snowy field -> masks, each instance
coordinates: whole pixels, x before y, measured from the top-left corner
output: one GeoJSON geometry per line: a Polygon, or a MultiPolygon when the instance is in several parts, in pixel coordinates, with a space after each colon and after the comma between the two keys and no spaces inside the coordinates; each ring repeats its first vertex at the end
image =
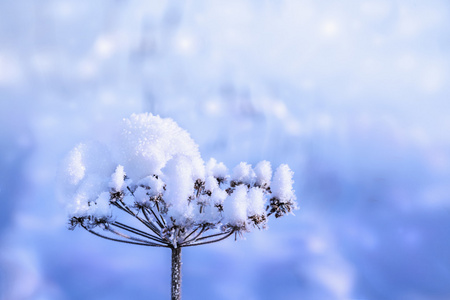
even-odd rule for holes
{"type": "Polygon", "coordinates": [[[450,298],[450,29],[450,5],[447,0],[417,1],[364,0],[360,1],[267,0],[217,1],[131,1],[19,0],[0,3],[0,300],[145,299],[170,299],[170,250],[113,243],[96,237],[83,230],[68,231],[67,214],[55,194],[56,173],[62,158],[80,141],[105,139],[119,122],[133,113],[149,112],[173,119],[194,138],[205,161],[213,157],[229,166],[268,160],[275,166],[286,162],[294,172],[295,188],[300,208],[294,216],[269,221],[269,230],[247,234],[245,240],[230,239],[216,244],[187,248],[183,253],[183,299],[241,299],[374,300],[383,299],[442,300],[450,298]]]}

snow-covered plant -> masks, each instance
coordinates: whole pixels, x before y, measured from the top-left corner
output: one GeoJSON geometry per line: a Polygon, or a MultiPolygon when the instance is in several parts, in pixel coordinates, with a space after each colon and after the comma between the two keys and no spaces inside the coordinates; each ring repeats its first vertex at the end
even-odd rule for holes
{"type": "Polygon", "coordinates": [[[197,146],[186,131],[180,128],[173,120],[147,114],[135,114],[124,120],[120,130],[108,144],[84,143],[74,148],[65,159],[60,170],[60,193],[68,207],[70,229],[80,227],[99,237],[114,241],[138,245],[172,248],[172,299],[180,299],[181,275],[181,248],[213,243],[250,231],[254,228],[266,229],[269,216],[280,217],[292,212],[297,206],[293,186],[293,173],[287,165],[280,165],[273,174],[271,164],[267,161],[260,162],[255,167],[243,162],[235,167],[230,174],[224,164],[211,159],[205,164],[201,157],[197,146]]]}

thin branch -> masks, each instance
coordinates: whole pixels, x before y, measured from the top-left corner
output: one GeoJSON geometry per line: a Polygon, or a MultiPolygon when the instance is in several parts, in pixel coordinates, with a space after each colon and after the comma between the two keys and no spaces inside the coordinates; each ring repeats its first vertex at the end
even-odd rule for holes
{"type": "MultiPolygon", "coordinates": [[[[161,219],[164,226],[165,228],[167,225],[163,216],[161,214],[161,219]]],[[[159,211],[159,205],[157,205],[158,213],[159,211]]]]}
{"type": "Polygon", "coordinates": [[[146,215],[145,210],[143,210],[144,217],[149,221],[144,220],[141,218],[136,214],[135,217],[152,230],[155,234],[160,235],[161,229],[163,228],[158,228],[151,220],[147,214],[146,215]]]}
{"type": "Polygon", "coordinates": [[[117,227],[126,231],[130,233],[138,235],[144,238],[150,239],[150,237],[146,235],[129,228],[128,228],[117,223],[110,223],[110,225],[117,227]]]}
{"type": "Polygon", "coordinates": [[[117,201],[112,202],[110,203],[112,204],[121,210],[133,216],[134,216],[134,214],[121,200],[121,203],[125,206],[123,206],[117,201]]]}
{"type": "Polygon", "coordinates": [[[136,232],[136,233],[140,233],[142,235],[149,237],[154,237],[154,236],[146,232],[142,231],[138,229],[122,223],[117,221],[114,221],[113,225],[117,225],[116,224],[127,228],[136,232]]]}
{"type": "MultiPolygon", "coordinates": [[[[154,243],[150,242],[137,238],[130,236],[115,230],[108,227],[106,227],[105,230],[109,230],[108,231],[117,235],[124,238],[136,241],[137,242],[152,244],[156,244],[154,243]]],[[[157,244],[158,245],[160,245],[161,244],[157,244]]]]}
{"type": "Polygon", "coordinates": [[[233,234],[234,232],[233,230],[230,232],[225,236],[221,238],[215,240],[204,242],[199,243],[195,243],[184,245],[181,247],[186,247],[202,245],[214,243],[221,241],[227,238],[233,234]]]}
{"type": "Polygon", "coordinates": [[[190,243],[194,242],[194,243],[202,240],[209,239],[214,237],[223,236],[229,234],[229,232],[221,232],[219,233],[218,233],[206,236],[201,237],[194,240],[193,239],[189,241],[184,242],[183,244],[190,244],[190,243]]]}
{"type": "MultiPolygon", "coordinates": [[[[150,210],[151,214],[152,213],[156,220],[158,224],[161,228],[164,228],[165,227],[161,221],[159,219],[155,213],[150,207],[148,210],[150,210]]],[[[160,214],[161,219],[163,219],[163,218],[160,214]]],[[[148,208],[144,208],[146,209],[148,208]]]]}
{"type": "Polygon", "coordinates": [[[135,215],[135,213],[124,203],[122,199],[119,199],[119,202],[123,205],[123,209],[127,212],[132,215],[135,215]]]}
{"type": "Polygon", "coordinates": [[[195,229],[184,238],[186,240],[187,239],[193,234],[201,227],[199,226],[198,225],[195,229]]]}
{"type": "MultiPolygon", "coordinates": [[[[142,211],[145,218],[149,225],[150,226],[152,226],[154,230],[151,231],[157,230],[155,231],[160,232],[162,228],[163,227],[158,228],[153,222],[149,216],[146,212],[144,208],[141,208],[142,211]]],[[[159,227],[159,222],[158,225],[159,227]]],[[[137,215],[136,216],[137,218],[137,215]]]]}
{"type": "Polygon", "coordinates": [[[129,241],[122,240],[109,237],[102,235],[90,229],[88,229],[84,226],[81,226],[89,232],[97,236],[108,240],[125,243],[130,244],[146,246],[163,247],[167,247],[169,246],[158,245],[160,244],[146,243],[141,243],[129,241]]]}
{"type": "Polygon", "coordinates": [[[222,232],[220,233],[214,234],[207,236],[202,237],[197,239],[196,241],[198,241],[210,238],[224,235],[228,234],[228,232],[222,232]]]}
{"type": "Polygon", "coordinates": [[[202,240],[209,239],[215,237],[222,236],[227,234],[230,232],[221,232],[219,233],[210,235],[201,237],[196,239],[192,239],[188,241],[186,241],[180,244],[181,245],[189,244],[193,242],[195,242],[194,243],[202,240]]]}
{"type": "MultiPolygon", "coordinates": [[[[140,221],[150,229],[157,235],[159,235],[160,231],[160,229],[164,227],[165,226],[161,226],[161,228],[159,229],[155,226],[151,220],[145,215],[145,211],[143,208],[142,211],[143,211],[145,216],[148,220],[148,222],[147,222],[141,218],[135,213],[124,203],[122,199],[119,200],[123,207],[119,205],[120,208],[136,218],[140,221]]],[[[128,187],[129,190],[131,194],[135,197],[134,195],[128,187]]]]}
{"type": "Polygon", "coordinates": [[[183,242],[183,244],[185,243],[189,243],[197,240],[197,239],[202,233],[206,231],[205,229],[206,229],[205,225],[202,225],[202,228],[198,234],[193,238],[187,241],[186,242],[186,238],[183,242]]]}
{"type": "MultiPolygon", "coordinates": [[[[155,218],[156,220],[157,225],[162,229],[163,227],[164,229],[164,227],[160,221],[157,217],[155,213],[150,208],[150,210],[155,218]]],[[[147,209],[145,208],[143,208],[141,209],[145,217],[149,222],[153,223],[153,222],[147,213],[147,209]]]]}
{"type": "Polygon", "coordinates": [[[145,221],[132,211],[121,201],[121,202],[125,207],[116,202],[113,202],[111,203],[120,209],[125,212],[136,218],[147,227],[157,235],[160,235],[160,230],[158,230],[154,224],[150,222],[145,221]]]}
{"type": "Polygon", "coordinates": [[[158,237],[154,236],[144,232],[137,229],[121,223],[116,221],[113,223],[110,224],[112,225],[122,229],[132,233],[154,241],[166,244],[166,242],[162,239],[158,237]]]}

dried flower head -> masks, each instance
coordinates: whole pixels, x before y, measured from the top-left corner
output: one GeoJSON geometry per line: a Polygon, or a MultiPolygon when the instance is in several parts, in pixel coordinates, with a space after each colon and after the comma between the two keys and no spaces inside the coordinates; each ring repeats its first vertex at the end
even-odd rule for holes
{"type": "Polygon", "coordinates": [[[88,143],[79,145],[73,149],[65,160],[61,172],[61,194],[67,204],[70,228],[81,227],[98,236],[116,241],[140,245],[175,248],[205,244],[220,241],[232,235],[250,231],[254,228],[263,229],[267,227],[268,217],[273,214],[277,218],[292,212],[297,206],[293,187],[293,173],[287,165],[282,165],[276,169],[272,179],[272,165],[266,161],[259,162],[255,168],[244,162],[235,167],[230,175],[224,164],[211,159],[205,164],[201,157],[197,146],[186,131],[180,128],[174,121],[149,114],[135,114],[123,121],[121,130],[109,144],[88,143]],[[140,229],[124,223],[125,215],[131,216],[144,226],[140,229]]]}

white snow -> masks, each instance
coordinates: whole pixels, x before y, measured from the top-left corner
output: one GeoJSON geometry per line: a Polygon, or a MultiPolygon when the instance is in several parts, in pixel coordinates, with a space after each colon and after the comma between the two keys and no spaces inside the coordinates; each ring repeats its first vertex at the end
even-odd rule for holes
{"type": "Polygon", "coordinates": [[[89,214],[98,217],[102,218],[100,217],[108,216],[111,214],[110,203],[110,193],[108,192],[102,192],[95,201],[95,202],[90,204],[89,210],[89,214]]]}
{"type": "MultiPolygon", "coordinates": [[[[242,162],[234,168],[231,178],[234,182],[245,184],[230,187],[228,169],[223,163],[219,163],[214,159],[210,159],[205,167],[197,146],[186,131],[180,128],[173,120],[147,114],[133,114],[130,118],[124,120],[118,134],[113,134],[114,138],[102,144],[98,143],[88,143],[80,144],[71,151],[63,164],[62,171],[63,194],[66,200],[70,216],[91,216],[99,218],[112,216],[110,202],[120,196],[124,204],[132,206],[136,203],[142,205],[151,205],[150,201],[156,201],[153,197],[161,197],[167,209],[163,212],[165,220],[174,225],[188,227],[192,224],[202,224],[229,225],[245,229],[248,217],[265,215],[266,206],[272,174],[271,164],[267,161],[260,161],[253,170],[250,164],[242,162]],[[196,188],[196,182],[203,185],[196,188]]],[[[281,165],[277,170],[273,179],[272,194],[285,202],[296,200],[293,189],[292,172],[287,165],[281,165]]]]}
{"type": "Polygon", "coordinates": [[[219,178],[226,179],[228,175],[228,170],[227,168],[222,162],[218,163],[216,159],[212,158],[207,162],[206,167],[206,171],[208,176],[213,176],[217,178],[219,178]]]}
{"type": "Polygon", "coordinates": [[[164,192],[164,183],[160,178],[156,178],[156,177],[152,175],[144,178],[140,180],[140,181],[136,184],[141,185],[146,187],[150,189],[146,192],[151,196],[155,196],[164,192]]]}
{"type": "Polygon", "coordinates": [[[193,213],[194,203],[190,204],[188,199],[194,195],[194,185],[195,179],[193,171],[194,165],[190,158],[183,155],[177,155],[169,161],[163,171],[163,180],[166,184],[166,191],[164,198],[168,206],[168,219],[172,218],[175,220],[175,224],[180,225],[189,223],[193,217],[193,213]]]}
{"type": "Polygon", "coordinates": [[[293,188],[293,173],[290,169],[288,165],[282,164],[276,169],[271,187],[272,195],[283,201],[295,200],[295,196],[293,188]]]}
{"type": "Polygon", "coordinates": [[[95,202],[102,192],[108,189],[106,180],[100,176],[95,174],[88,174],[84,180],[80,183],[75,192],[71,197],[67,207],[69,214],[75,216],[79,217],[83,216],[92,215],[98,216],[106,210],[102,209],[97,211],[95,207],[95,202]],[[94,206],[92,209],[91,206],[94,206]]]}
{"type": "Polygon", "coordinates": [[[250,164],[243,162],[242,162],[233,169],[233,173],[231,179],[237,182],[240,182],[245,183],[251,185],[255,182],[256,175],[252,168],[250,164]]]}
{"type": "Polygon", "coordinates": [[[79,216],[88,214],[88,205],[96,200],[100,193],[108,189],[108,184],[111,174],[114,169],[111,164],[109,152],[105,147],[98,143],[91,142],[80,144],[73,149],[63,161],[62,168],[59,172],[60,176],[58,176],[59,184],[58,192],[60,197],[64,199],[66,203],[66,207],[70,215],[79,216]]]}
{"type": "Polygon", "coordinates": [[[124,171],[124,167],[120,165],[118,165],[115,172],[111,175],[111,180],[109,184],[109,185],[112,189],[116,191],[120,191],[124,188],[125,178],[126,173],[124,171]]]}
{"type": "MultiPolygon", "coordinates": [[[[80,144],[71,151],[63,162],[60,173],[60,194],[66,201],[69,214],[76,215],[93,213],[97,215],[110,212],[106,209],[94,209],[89,206],[97,200],[104,204],[106,197],[102,192],[113,192],[122,191],[133,182],[144,185],[147,189],[138,186],[134,194],[136,202],[146,203],[151,197],[162,193],[165,185],[171,186],[166,196],[168,201],[172,207],[173,217],[188,219],[190,214],[182,210],[193,210],[187,204],[188,199],[193,193],[193,183],[197,179],[204,179],[205,175],[204,163],[198,151],[198,147],[186,131],[180,128],[173,120],[146,113],[147,114],[134,114],[128,119],[124,119],[119,130],[112,139],[108,140],[103,144],[92,142],[80,144]],[[154,175],[161,175],[164,167],[167,172],[162,181],[154,175]]],[[[210,189],[214,188],[212,181],[210,181],[210,189]]]]}
{"type": "Polygon", "coordinates": [[[272,174],[272,168],[270,162],[264,160],[260,162],[255,166],[254,171],[256,175],[256,185],[263,187],[267,185],[268,186],[270,185],[272,174]]]}
{"type": "Polygon", "coordinates": [[[260,188],[256,187],[249,189],[247,201],[248,209],[247,207],[248,212],[248,216],[250,216],[259,215],[257,216],[265,215],[266,201],[265,197],[264,196],[264,191],[260,188]]]}
{"type": "Polygon", "coordinates": [[[108,150],[102,145],[96,142],[91,142],[87,143],[82,143],[76,146],[66,157],[63,162],[63,168],[61,171],[61,176],[64,180],[65,184],[72,185],[77,185],[84,179],[86,174],[104,174],[108,172],[112,169],[110,162],[110,155],[108,150]]]}
{"type": "Polygon", "coordinates": [[[133,194],[134,194],[135,201],[140,204],[146,204],[148,201],[150,197],[149,196],[146,189],[140,186],[138,187],[137,187],[133,194]]]}
{"type": "Polygon", "coordinates": [[[219,185],[217,180],[216,177],[211,176],[207,176],[205,182],[205,187],[206,191],[212,192],[219,188],[219,185]]]}
{"type": "Polygon", "coordinates": [[[212,203],[214,203],[216,205],[221,205],[223,204],[225,200],[228,196],[227,192],[221,189],[215,189],[212,193],[211,197],[212,203]]]}
{"type": "Polygon", "coordinates": [[[204,178],[204,163],[200,156],[197,144],[191,139],[189,134],[178,126],[172,119],[155,116],[149,113],[144,114],[134,114],[128,119],[123,119],[122,128],[114,147],[118,162],[126,168],[128,176],[135,181],[154,174],[161,175],[161,170],[172,157],[179,154],[183,154],[192,160],[194,176],[198,178],[204,178]]]}
{"type": "Polygon", "coordinates": [[[86,168],[83,162],[83,148],[85,145],[81,144],[73,149],[69,154],[66,160],[66,166],[67,164],[66,173],[66,180],[71,184],[76,185],[82,180],[85,175],[86,168]]]}
{"type": "Polygon", "coordinates": [[[245,226],[247,219],[247,209],[248,203],[247,198],[247,194],[248,188],[244,185],[239,185],[227,199],[224,203],[224,219],[225,223],[234,226],[240,227],[245,226]]]}

